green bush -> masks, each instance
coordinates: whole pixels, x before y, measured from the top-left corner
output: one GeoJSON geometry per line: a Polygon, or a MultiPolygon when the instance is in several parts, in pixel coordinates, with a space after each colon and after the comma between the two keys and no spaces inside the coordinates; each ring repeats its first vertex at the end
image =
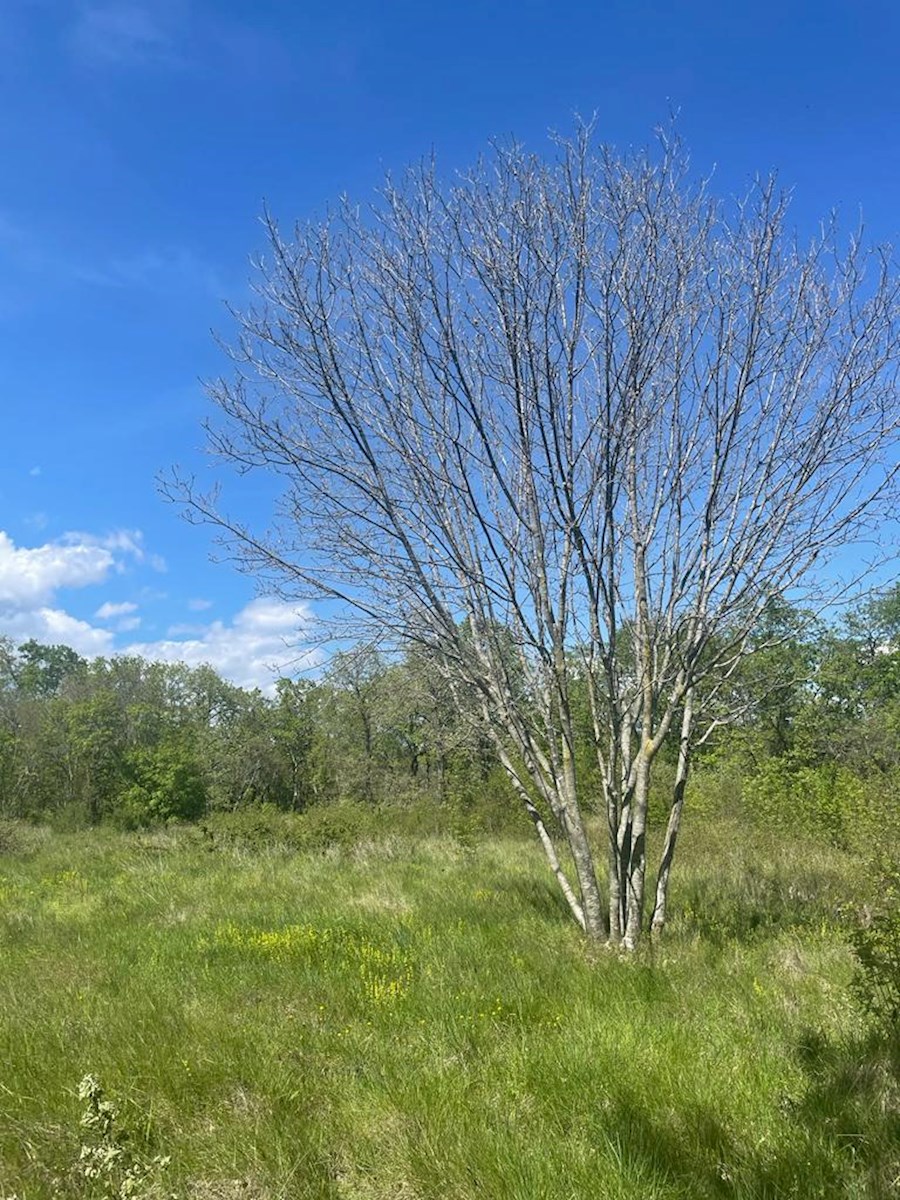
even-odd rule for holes
{"type": "MultiPolygon", "coordinates": [[[[743,783],[743,774],[737,762],[726,760],[700,759],[689,773],[685,798],[685,809],[692,819],[696,816],[711,817],[736,813],[739,808],[743,783]]],[[[648,810],[648,822],[651,828],[661,829],[666,827],[670,815],[676,777],[676,764],[665,757],[653,763],[648,810]]]]}
{"type": "Polygon", "coordinates": [[[23,844],[22,829],[18,822],[7,818],[0,818],[0,855],[14,856],[20,853],[23,844]]]}
{"type": "Polygon", "coordinates": [[[336,803],[313,805],[297,819],[302,848],[309,850],[324,850],[333,847],[348,849],[378,832],[377,811],[362,802],[342,801],[336,803]]]}
{"type": "Polygon", "coordinates": [[[787,755],[767,760],[754,777],[746,781],[743,790],[744,807],[750,816],[770,828],[793,834],[800,833],[825,840],[834,846],[845,846],[852,841],[857,830],[867,821],[870,798],[865,783],[850,771],[832,763],[810,766],[787,755]]]}
{"type": "Polygon", "coordinates": [[[283,811],[270,804],[248,805],[232,810],[216,810],[207,814],[201,823],[200,828],[210,848],[229,846],[252,850],[281,846],[292,849],[300,849],[302,842],[300,831],[301,815],[283,811]]]}
{"type": "Polygon", "coordinates": [[[891,863],[879,865],[873,873],[874,897],[872,904],[859,909],[850,928],[850,941],[856,960],[856,970],[853,987],[857,999],[884,1032],[893,1037],[900,1035],[900,865],[891,863]]]}
{"type": "Polygon", "coordinates": [[[685,806],[689,813],[711,818],[719,816],[732,816],[740,813],[745,777],[745,773],[737,762],[725,759],[721,762],[701,763],[689,774],[685,806]]]}
{"type": "Polygon", "coordinates": [[[462,844],[470,845],[485,836],[492,836],[518,832],[529,824],[521,803],[513,792],[507,777],[501,768],[493,768],[485,774],[474,777],[462,773],[452,778],[443,802],[437,808],[437,832],[449,834],[462,844]]]}
{"type": "Polygon", "coordinates": [[[321,851],[335,846],[347,849],[378,832],[389,831],[388,823],[378,821],[378,811],[360,802],[343,801],[315,805],[301,813],[286,812],[268,804],[249,806],[228,812],[218,811],[207,815],[201,827],[211,846],[223,845],[251,849],[263,849],[280,846],[292,850],[321,851]]]}

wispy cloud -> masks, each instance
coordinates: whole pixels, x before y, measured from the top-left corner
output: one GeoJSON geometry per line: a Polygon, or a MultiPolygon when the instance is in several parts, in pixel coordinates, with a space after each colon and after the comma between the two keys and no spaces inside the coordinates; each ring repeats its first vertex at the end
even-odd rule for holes
{"type": "Polygon", "coordinates": [[[181,63],[170,22],[172,15],[170,6],[155,5],[153,9],[146,5],[123,2],[80,5],[70,37],[70,47],[75,57],[90,66],[132,66],[136,64],[159,64],[178,67],[181,63]]]}
{"type": "MultiPolygon", "coordinates": [[[[143,534],[140,530],[118,530],[106,535],[95,535],[83,532],[71,532],[63,534],[59,540],[61,544],[65,545],[98,547],[111,552],[132,557],[136,562],[148,564],[155,572],[164,573],[168,570],[165,559],[161,555],[145,550],[143,534]]],[[[121,571],[121,561],[118,566],[121,571]]]]}
{"type": "Polygon", "coordinates": [[[35,232],[7,211],[0,211],[0,257],[6,270],[11,267],[28,272],[44,272],[54,264],[55,258],[35,232]]]}
{"type": "Polygon", "coordinates": [[[120,603],[106,602],[97,609],[94,615],[97,619],[104,620],[108,620],[136,612],[138,607],[134,602],[126,601],[120,603]]]}
{"type": "Polygon", "coordinates": [[[24,297],[32,296],[32,304],[46,294],[57,295],[62,288],[83,287],[141,291],[151,293],[170,302],[174,296],[194,303],[201,298],[218,301],[236,291],[235,283],[225,279],[217,266],[186,245],[147,245],[119,250],[106,246],[89,258],[84,249],[75,249],[60,243],[59,237],[40,229],[30,228],[11,213],[0,211],[0,263],[3,279],[0,289],[0,309],[18,311],[24,297]],[[16,288],[23,294],[16,298],[16,288]]]}
{"type": "Polygon", "coordinates": [[[201,0],[76,0],[75,18],[68,35],[69,51],[77,62],[92,69],[151,68],[184,71],[203,76],[224,75],[233,78],[261,80],[284,76],[293,72],[292,58],[278,35],[277,26],[268,28],[256,18],[233,17],[221,11],[223,6],[201,0]]]}
{"type": "Polygon", "coordinates": [[[318,94],[323,82],[351,83],[357,69],[358,47],[343,34],[336,43],[307,49],[290,46],[284,36],[284,20],[279,12],[266,13],[263,6],[245,4],[243,12],[229,13],[221,0],[0,0],[0,51],[4,51],[3,65],[32,66],[31,52],[41,32],[36,13],[59,30],[59,45],[70,62],[86,71],[125,74],[139,70],[175,72],[205,79],[216,78],[263,85],[287,79],[308,80],[311,93],[318,94]]]}
{"type": "Polygon", "coordinates": [[[74,267],[75,276],[82,282],[101,287],[118,288],[136,288],[170,294],[173,288],[184,293],[202,293],[219,300],[229,291],[215,267],[185,247],[173,247],[168,249],[146,248],[132,255],[113,257],[102,263],[74,267]]]}
{"type": "Polygon", "coordinates": [[[176,623],[169,626],[166,631],[166,637],[169,639],[200,636],[201,638],[206,632],[207,626],[201,624],[181,623],[176,623]]]}

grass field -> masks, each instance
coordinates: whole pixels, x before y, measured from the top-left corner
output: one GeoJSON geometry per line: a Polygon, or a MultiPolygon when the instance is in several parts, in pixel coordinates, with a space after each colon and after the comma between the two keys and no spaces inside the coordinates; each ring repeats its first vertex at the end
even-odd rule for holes
{"type": "Polygon", "coordinates": [[[112,1183],[87,1182],[77,1168],[81,1143],[79,1081],[91,1071],[120,1108],[117,1124],[135,1156],[167,1155],[172,1162],[136,1195],[257,1200],[280,1198],[559,1200],[676,1197],[888,1197],[900,1193],[897,1062],[868,1035],[847,989],[853,964],[840,930],[840,903],[853,882],[853,861],[817,847],[743,846],[736,828],[722,822],[687,830],[669,937],[634,961],[587,948],[555,898],[537,852],[515,837],[474,840],[387,837],[354,848],[317,854],[208,845],[194,830],[137,835],[16,830],[0,861],[0,1197],[116,1196],[112,1183]]]}

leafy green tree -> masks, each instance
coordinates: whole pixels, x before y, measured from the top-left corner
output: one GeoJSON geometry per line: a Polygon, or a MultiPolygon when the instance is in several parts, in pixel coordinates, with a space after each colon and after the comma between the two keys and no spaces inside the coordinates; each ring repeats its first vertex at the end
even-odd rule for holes
{"type": "Polygon", "coordinates": [[[43,645],[31,639],[18,647],[15,656],[14,676],[17,688],[25,695],[36,696],[57,695],[64,683],[71,677],[83,674],[87,666],[87,661],[66,645],[43,645]]]}
{"type": "Polygon", "coordinates": [[[163,741],[151,747],[143,747],[130,751],[125,758],[125,769],[131,778],[130,784],[122,789],[115,806],[115,817],[128,826],[152,825],[176,819],[193,820],[203,815],[207,804],[206,782],[191,739],[184,737],[163,741]]]}
{"type": "Polygon", "coordinates": [[[215,709],[211,710],[212,723],[202,728],[200,752],[209,788],[210,804],[216,808],[232,809],[250,804],[269,803],[288,808],[292,801],[291,780],[277,734],[277,716],[275,706],[258,691],[249,692],[225,683],[220,690],[215,709]]]}
{"type": "Polygon", "coordinates": [[[820,641],[814,685],[802,718],[802,750],[809,762],[839,761],[863,775],[886,775],[900,769],[900,584],[869,600],[850,612],[839,626],[826,632],[820,641]]]}
{"type": "Polygon", "coordinates": [[[371,803],[376,797],[376,778],[383,761],[382,737],[384,726],[382,701],[386,667],[376,649],[370,645],[363,644],[335,655],[325,675],[325,682],[331,686],[334,724],[333,739],[343,746],[341,791],[350,796],[371,803]]]}
{"type": "Polygon", "coordinates": [[[114,694],[104,690],[99,690],[88,697],[67,703],[63,712],[66,740],[66,758],[67,794],[70,802],[84,805],[93,823],[114,811],[119,793],[127,782],[126,757],[128,742],[126,717],[114,694]]]}
{"type": "Polygon", "coordinates": [[[331,791],[324,773],[324,756],[318,752],[320,748],[319,715],[323,688],[307,680],[294,680],[282,678],[276,682],[277,701],[273,714],[273,737],[287,774],[291,808],[299,812],[331,791]]]}

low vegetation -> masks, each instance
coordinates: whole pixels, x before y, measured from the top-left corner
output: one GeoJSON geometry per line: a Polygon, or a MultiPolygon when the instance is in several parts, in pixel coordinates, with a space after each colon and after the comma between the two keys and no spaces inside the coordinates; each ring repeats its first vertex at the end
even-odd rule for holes
{"type": "Polygon", "coordinates": [[[409,1198],[731,1197],[892,1196],[900,1173],[898,1044],[856,999],[861,969],[853,951],[847,897],[858,894],[860,858],[821,839],[791,844],[718,815],[688,829],[668,935],[632,960],[588,946],[568,918],[535,847],[514,833],[488,833],[475,814],[452,835],[417,829],[415,811],[384,809],[353,829],[350,809],[312,841],[301,817],[266,812],[140,834],[106,829],[63,833],[7,822],[0,862],[0,1062],[0,1194],[25,1200],[77,1197],[409,1198]],[[119,1153],[109,1169],[89,1179],[83,1167],[102,1160],[103,1148],[119,1153]],[[96,1116],[102,1103],[114,1105],[112,1123],[96,1116]]]}

